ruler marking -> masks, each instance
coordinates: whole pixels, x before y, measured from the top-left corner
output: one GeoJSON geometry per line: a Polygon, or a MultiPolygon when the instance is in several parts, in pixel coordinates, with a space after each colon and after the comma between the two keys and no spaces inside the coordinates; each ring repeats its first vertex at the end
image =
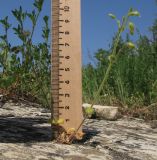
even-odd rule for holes
{"type": "MultiPolygon", "coordinates": [[[[51,62],[52,72],[51,76],[52,92],[52,119],[57,119],[62,118],[65,120],[65,124],[61,125],[65,130],[69,128],[77,128],[80,124],[82,120],[82,106],[81,108],[82,103],[81,98],[82,100],[81,86],[82,88],[81,81],[81,54],[80,19],[80,0],[73,0],[69,1],[65,0],[52,0],[52,21],[53,19],[52,28],[52,51],[51,62]]],[[[58,133],[58,129],[52,125],[53,138],[57,138],[58,133]]]]}

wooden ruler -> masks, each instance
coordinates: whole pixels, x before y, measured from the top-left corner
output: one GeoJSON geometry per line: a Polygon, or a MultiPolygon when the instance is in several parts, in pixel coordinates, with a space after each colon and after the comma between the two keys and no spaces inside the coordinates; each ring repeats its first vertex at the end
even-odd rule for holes
{"type": "MultiPolygon", "coordinates": [[[[52,57],[51,55],[52,61],[52,72],[51,76],[52,92],[52,119],[64,119],[64,124],[60,125],[63,129],[68,130],[69,128],[73,128],[77,129],[81,123],[83,118],[82,113],[82,88],[81,53],[81,30],[80,7],[80,0],[52,0],[52,57]]],[[[56,138],[58,135],[58,129],[52,125],[53,138],[56,138]]],[[[79,131],[83,130],[81,127],[79,131]]]]}

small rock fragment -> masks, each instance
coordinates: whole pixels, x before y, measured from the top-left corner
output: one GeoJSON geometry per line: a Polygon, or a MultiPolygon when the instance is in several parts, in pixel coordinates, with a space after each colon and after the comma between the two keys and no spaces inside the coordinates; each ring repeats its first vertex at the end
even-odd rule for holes
{"type": "MultiPolygon", "coordinates": [[[[117,120],[118,116],[119,112],[118,114],[118,107],[110,106],[104,106],[98,105],[94,105],[93,107],[95,116],[98,118],[108,120],[117,120]]],[[[87,104],[83,104],[83,111],[84,111],[89,107],[92,105],[85,103],[87,104]]]]}

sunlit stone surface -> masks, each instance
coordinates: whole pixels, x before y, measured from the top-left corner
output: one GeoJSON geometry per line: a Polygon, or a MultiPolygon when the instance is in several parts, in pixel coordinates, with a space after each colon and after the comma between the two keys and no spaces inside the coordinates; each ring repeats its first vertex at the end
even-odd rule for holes
{"type": "MultiPolygon", "coordinates": [[[[117,119],[119,115],[117,114],[119,114],[118,111],[118,107],[110,106],[95,105],[94,104],[93,108],[95,112],[95,116],[98,118],[106,120],[115,120],[117,119]]],[[[83,109],[88,107],[92,105],[86,103],[84,104],[83,105],[83,109]]]]}
{"type": "Polygon", "coordinates": [[[142,120],[138,119],[133,119],[125,117],[116,121],[112,121],[91,119],[87,119],[83,127],[86,134],[84,141],[70,145],[55,144],[55,143],[50,141],[51,139],[51,131],[50,126],[47,122],[50,117],[50,113],[49,110],[44,109],[39,106],[32,103],[26,102],[21,102],[17,104],[9,102],[0,107],[0,160],[157,160],[157,128],[151,128],[151,125],[146,123],[142,120]]]}

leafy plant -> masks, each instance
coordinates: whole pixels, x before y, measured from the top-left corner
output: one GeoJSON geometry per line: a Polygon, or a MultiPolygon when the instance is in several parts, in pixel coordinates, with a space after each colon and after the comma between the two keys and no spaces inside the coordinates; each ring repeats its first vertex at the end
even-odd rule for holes
{"type": "Polygon", "coordinates": [[[23,11],[23,9],[20,5],[19,9],[12,10],[13,15],[17,21],[17,26],[13,26],[12,29],[8,21],[8,17],[6,17],[0,21],[3,26],[4,30],[4,35],[0,36],[1,40],[0,51],[0,66],[1,70],[0,77],[0,87],[10,92],[14,92],[14,94],[29,98],[33,97],[45,106],[50,106],[50,53],[49,36],[50,32],[48,23],[49,17],[44,15],[43,20],[45,24],[42,31],[41,35],[44,41],[38,44],[33,44],[33,38],[35,29],[43,6],[44,0],[35,0],[33,4],[34,8],[31,12],[23,11]],[[21,40],[21,45],[13,46],[9,43],[8,37],[8,33],[11,28],[17,36],[17,38],[21,40]],[[30,20],[32,26],[29,30],[25,28],[25,23],[26,19],[30,20]]]}
{"type": "MultiPolygon", "coordinates": [[[[119,50],[119,48],[118,46],[121,39],[121,35],[127,27],[129,25],[130,27],[130,23],[129,21],[130,17],[134,16],[138,16],[140,15],[138,11],[135,11],[131,8],[128,12],[126,16],[123,17],[121,23],[116,17],[116,16],[110,13],[109,15],[112,19],[116,20],[116,21],[118,25],[118,31],[114,41],[113,47],[111,53],[107,56],[108,60],[108,65],[105,72],[104,71],[102,80],[95,93],[92,101],[91,106],[85,109],[85,117],[79,126],[76,130],[76,131],[70,141],[71,143],[74,139],[76,134],[84,122],[87,117],[91,116],[92,113],[94,113],[93,105],[96,103],[100,96],[104,88],[105,87],[107,86],[107,82],[110,76],[112,69],[113,66],[117,63],[119,56],[121,56],[123,49],[127,47],[127,48],[134,49],[135,47],[135,46],[132,42],[128,42],[128,43],[123,45],[119,50]]],[[[99,60],[103,60],[103,55],[101,52],[98,56],[97,54],[97,58],[99,58],[99,60]]],[[[134,29],[129,27],[129,29],[132,35],[134,33],[134,29]]],[[[92,70],[93,72],[93,68],[91,68],[92,70]]]]}
{"type": "MultiPolygon", "coordinates": [[[[113,41],[109,50],[100,49],[95,53],[95,57],[98,63],[95,66],[91,65],[87,65],[83,67],[83,88],[84,102],[90,103],[94,98],[97,91],[98,86],[100,86],[103,76],[106,71],[110,61],[114,61],[110,70],[109,78],[105,82],[97,97],[94,101],[99,104],[122,106],[123,109],[129,110],[129,113],[138,111],[138,116],[143,115],[140,117],[146,118],[143,108],[147,106],[151,106],[157,102],[157,90],[156,86],[157,74],[157,41],[156,37],[157,33],[156,21],[150,29],[152,33],[152,39],[150,39],[146,36],[142,36],[138,30],[139,37],[138,40],[135,44],[130,41],[131,37],[136,30],[135,26],[132,21],[129,20],[125,28],[121,29],[123,30],[128,28],[130,32],[126,34],[126,39],[122,39],[120,36],[116,51],[120,53],[118,57],[116,54],[117,58],[110,56],[112,55],[117,35],[113,38],[113,41]],[[140,111],[135,107],[141,108],[140,111]],[[96,85],[93,84],[93,80],[94,82],[96,85]]],[[[122,21],[117,19],[115,15],[109,14],[112,19],[116,21],[119,29],[122,24],[122,22],[125,18],[123,16],[122,21]]],[[[150,107],[148,111],[149,111],[149,117],[157,118],[157,117],[153,116],[154,112],[154,107],[150,107]]],[[[137,16],[141,16],[137,11],[135,12],[132,10],[130,15],[137,16]]]]}

